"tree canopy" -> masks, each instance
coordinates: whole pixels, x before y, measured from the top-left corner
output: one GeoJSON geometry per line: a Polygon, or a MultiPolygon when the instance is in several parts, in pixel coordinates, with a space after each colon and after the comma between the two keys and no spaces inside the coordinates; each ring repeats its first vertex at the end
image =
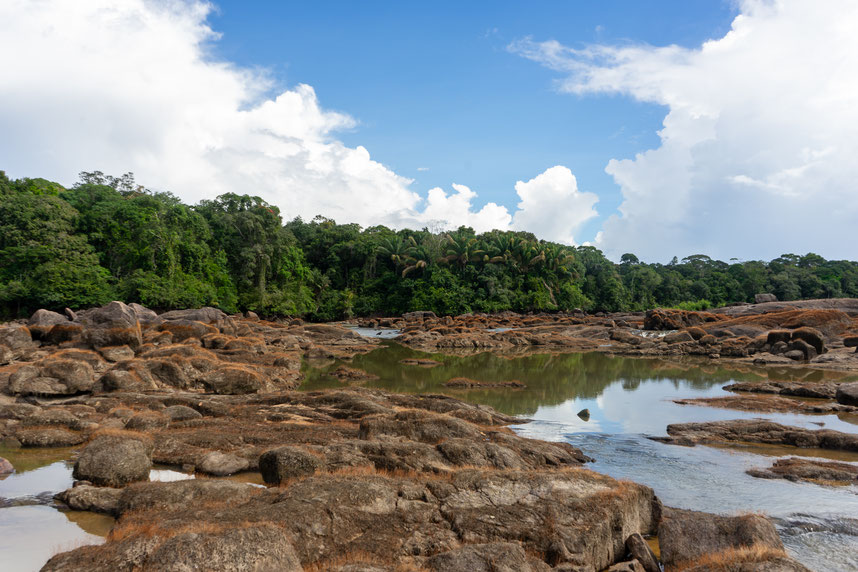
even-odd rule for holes
{"type": "Polygon", "coordinates": [[[99,172],[81,173],[80,182],[68,189],[45,179],[10,179],[0,170],[0,314],[6,317],[24,316],[39,308],[88,307],[119,298],[158,309],[215,306],[229,312],[252,310],[267,315],[304,316],[314,320],[334,320],[359,315],[393,315],[414,310],[431,310],[441,314],[505,311],[567,311],[578,307],[590,311],[642,310],[657,306],[700,308],[753,300],[756,293],[772,292],[782,300],[858,296],[858,262],[829,261],[816,254],[785,254],[771,261],[719,261],[698,253],[665,264],[648,264],[627,252],[616,265],[593,246],[574,247],[541,240],[529,233],[497,230],[480,234],[465,226],[445,233],[341,224],[320,216],[307,223],[298,217],[284,222],[280,209],[255,196],[229,193],[188,206],[172,194],[147,190],[129,173],[117,178],[99,172]]]}

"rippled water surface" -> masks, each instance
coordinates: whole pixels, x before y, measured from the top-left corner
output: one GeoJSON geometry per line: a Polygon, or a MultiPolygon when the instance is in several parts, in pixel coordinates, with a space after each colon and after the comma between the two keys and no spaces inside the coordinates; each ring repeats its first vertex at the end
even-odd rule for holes
{"type": "MultiPolygon", "coordinates": [[[[801,454],[858,462],[858,454],[755,445],[720,447],[682,447],[651,441],[647,436],[665,435],[668,423],[764,417],[780,423],[818,430],[820,426],[845,432],[858,433],[855,416],[835,415],[767,414],[674,404],[672,399],[732,395],[721,388],[730,382],[792,379],[852,381],[856,376],[797,369],[729,368],[707,362],[680,364],[657,360],[614,357],[602,354],[543,354],[520,356],[500,356],[489,353],[466,356],[451,356],[421,353],[393,343],[375,351],[355,357],[348,365],[379,376],[364,385],[393,391],[415,393],[437,392],[492,406],[502,412],[532,420],[513,428],[524,436],[571,443],[595,459],[591,469],[651,486],[666,505],[723,514],[761,511],[773,517],[789,552],[813,570],[858,570],[858,487],[823,487],[811,484],[754,478],[744,473],[748,468],[769,466],[775,458],[801,454]],[[442,385],[453,377],[466,377],[486,382],[518,380],[528,385],[525,389],[453,390],[442,385]],[[427,367],[400,364],[401,359],[433,359],[442,365],[427,367]],[[590,415],[586,421],[577,414],[586,407],[590,415]]],[[[343,383],[328,374],[342,362],[310,363],[306,364],[304,390],[343,387],[343,383]]]]}

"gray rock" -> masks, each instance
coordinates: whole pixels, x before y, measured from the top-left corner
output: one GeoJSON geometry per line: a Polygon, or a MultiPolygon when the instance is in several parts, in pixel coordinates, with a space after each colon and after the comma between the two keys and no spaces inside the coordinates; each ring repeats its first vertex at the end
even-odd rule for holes
{"type": "Polygon", "coordinates": [[[530,562],[523,548],[518,544],[507,542],[497,542],[482,544],[470,544],[430,557],[425,564],[432,572],[457,572],[461,571],[476,572],[533,572],[551,569],[545,562],[534,563],[530,562]]]}
{"type": "Polygon", "coordinates": [[[324,462],[318,457],[299,447],[285,446],[276,449],[270,450],[262,454],[259,459],[259,469],[265,482],[269,484],[279,484],[283,481],[303,476],[311,475],[324,466],[324,462]]]}
{"type": "Polygon", "coordinates": [[[193,419],[201,418],[202,416],[199,412],[189,407],[181,405],[174,405],[168,407],[163,410],[163,414],[167,416],[172,421],[183,421],[193,419]]]}
{"type": "Polygon", "coordinates": [[[26,326],[18,325],[8,325],[10,326],[0,327],[0,345],[4,346],[15,353],[28,350],[37,346],[38,344],[34,343],[32,337],[30,330],[26,326]]]}
{"type": "Polygon", "coordinates": [[[755,303],[758,304],[772,302],[778,302],[777,298],[774,294],[768,293],[761,293],[755,295],[755,303]]]}
{"type": "Polygon", "coordinates": [[[838,386],[835,396],[836,401],[841,404],[847,405],[858,406],[858,382],[853,382],[851,383],[843,383],[838,386]]]}
{"type": "Polygon", "coordinates": [[[22,428],[16,431],[15,436],[24,447],[67,447],[77,445],[82,443],[86,440],[86,436],[81,433],[63,428],[22,428]]]}
{"type": "Polygon", "coordinates": [[[12,394],[21,395],[70,395],[90,391],[95,383],[95,373],[92,367],[86,362],[78,360],[48,358],[33,365],[24,365],[9,377],[9,390],[12,394]]]}
{"type": "Polygon", "coordinates": [[[136,314],[138,320],[141,325],[147,325],[160,323],[161,321],[157,313],[137,303],[132,303],[127,306],[136,314]]]}
{"type": "Polygon", "coordinates": [[[666,568],[670,568],[681,562],[692,562],[706,555],[718,553],[734,549],[757,547],[783,553],[784,547],[777,532],[772,524],[767,518],[752,514],[736,517],[730,517],[685,510],[671,509],[666,512],[665,517],[659,525],[658,532],[662,561],[666,568]]]}
{"type": "Polygon", "coordinates": [[[88,485],[80,485],[66,490],[57,494],[54,498],[64,503],[74,510],[90,511],[110,514],[115,516],[118,515],[119,504],[119,500],[122,493],[122,489],[106,487],[96,487],[88,485]]]}
{"type": "Polygon", "coordinates": [[[0,457],[0,475],[5,475],[13,473],[15,470],[13,465],[7,459],[0,457]]]}
{"type": "Polygon", "coordinates": [[[138,348],[142,342],[142,331],[135,311],[124,303],[118,301],[114,301],[102,307],[88,311],[81,319],[84,329],[84,341],[95,348],[107,346],[116,346],[127,345],[134,349],[138,348]]]}
{"type": "Polygon", "coordinates": [[[227,315],[222,311],[218,309],[210,307],[203,307],[205,308],[182,310],[176,310],[163,313],[159,317],[163,320],[186,320],[197,321],[209,324],[221,322],[227,318],[227,315]]]}
{"type": "Polygon", "coordinates": [[[154,412],[143,412],[134,415],[125,422],[125,429],[139,431],[147,432],[167,427],[169,423],[170,419],[166,416],[160,413],[154,412]]]}
{"type": "Polygon", "coordinates": [[[661,568],[655,555],[644,538],[638,533],[634,533],[627,538],[625,542],[626,548],[633,559],[639,562],[642,569],[646,572],[661,572],[661,568]]]}
{"type": "Polygon", "coordinates": [[[29,319],[27,325],[30,330],[32,336],[37,339],[43,339],[46,334],[56,325],[61,324],[69,324],[70,320],[65,315],[55,312],[43,309],[39,309],[29,319]]]}
{"type": "Polygon", "coordinates": [[[217,476],[225,476],[237,473],[248,469],[250,464],[247,459],[228,453],[223,453],[216,451],[206,453],[196,466],[196,470],[205,473],[217,476]]]}
{"type": "Polygon", "coordinates": [[[134,351],[127,345],[123,345],[121,346],[109,346],[100,348],[99,352],[106,361],[113,362],[119,362],[133,359],[135,355],[134,351]]]}
{"type": "Polygon", "coordinates": [[[682,331],[673,332],[666,335],[663,338],[665,342],[670,344],[688,342],[695,341],[691,334],[684,330],[680,330],[682,331]]]}
{"type": "Polygon", "coordinates": [[[132,482],[148,480],[152,464],[151,457],[154,446],[150,441],[118,435],[102,435],[97,437],[84,448],[75,464],[73,475],[74,479],[91,481],[95,485],[120,487],[132,482]]]}

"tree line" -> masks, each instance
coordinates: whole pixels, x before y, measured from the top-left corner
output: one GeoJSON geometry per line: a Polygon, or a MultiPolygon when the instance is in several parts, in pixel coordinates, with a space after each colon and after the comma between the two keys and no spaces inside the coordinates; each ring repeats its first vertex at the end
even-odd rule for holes
{"type": "Polygon", "coordinates": [[[255,196],[229,193],[188,206],[169,192],[153,192],[137,184],[130,173],[117,178],[96,171],[81,173],[79,182],[70,189],[44,179],[10,179],[0,170],[0,315],[6,318],[26,316],[36,309],[83,308],[118,299],[161,310],[210,305],[231,313],[249,309],[268,316],[299,316],[321,321],[372,315],[395,315],[414,310],[430,310],[440,314],[512,311],[628,311],[663,306],[697,309],[753,300],[756,293],[772,292],[782,300],[858,296],[858,262],[829,261],[816,254],[785,254],[771,261],[719,261],[697,254],[663,264],[646,264],[629,252],[615,265],[593,246],[573,247],[542,240],[527,232],[497,230],[480,234],[465,226],[446,233],[338,223],[320,216],[307,223],[298,217],[285,222],[278,208],[255,196]]]}

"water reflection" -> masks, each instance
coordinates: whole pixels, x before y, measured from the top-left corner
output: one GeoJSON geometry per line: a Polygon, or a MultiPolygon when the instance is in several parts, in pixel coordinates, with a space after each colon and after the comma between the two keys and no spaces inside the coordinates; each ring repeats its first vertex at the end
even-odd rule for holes
{"type": "MultiPolygon", "coordinates": [[[[675,403],[671,400],[729,395],[721,387],[735,381],[790,380],[820,381],[857,379],[842,373],[783,368],[726,367],[716,363],[677,363],[660,360],[613,357],[599,353],[502,356],[489,353],[460,356],[421,353],[396,344],[355,357],[350,365],[380,376],[366,385],[392,391],[415,393],[437,392],[492,406],[504,413],[529,417],[533,422],[513,427],[520,435],[553,441],[567,441],[596,459],[592,470],[650,485],[666,505],[725,514],[761,511],[776,517],[779,530],[790,553],[813,570],[855,570],[858,551],[858,527],[851,518],[858,513],[858,486],[829,488],[811,484],[753,478],[744,472],[749,468],[770,466],[773,456],[808,455],[858,462],[858,454],[742,444],[728,447],[682,447],[651,441],[647,436],[664,435],[667,424],[731,419],[766,418],[787,425],[816,429],[820,427],[855,433],[855,416],[746,412],[675,403]],[[444,381],[461,376],[483,381],[523,381],[528,388],[458,391],[443,387],[444,381]],[[401,359],[434,359],[442,364],[433,368],[401,365],[401,359]],[[591,414],[587,421],[580,418],[577,413],[586,408],[591,414]]],[[[329,374],[341,361],[322,365],[305,365],[303,390],[344,386],[329,374]]]]}

